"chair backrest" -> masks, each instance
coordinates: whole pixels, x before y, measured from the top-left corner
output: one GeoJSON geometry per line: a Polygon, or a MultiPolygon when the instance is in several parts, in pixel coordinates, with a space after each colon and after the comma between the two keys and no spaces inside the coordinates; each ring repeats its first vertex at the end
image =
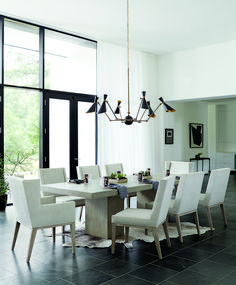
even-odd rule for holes
{"type": "MultiPolygon", "coordinates": [[[[39,174],[40,182],[42,185],[45,184],[50,184],[55,183],[66,182],[66,173],[65,168],[42,168],[44,169],[39,169],[39,174]]],[[[52,195],[51,193],[47,192],[43,192],[43,196],[47,196],[52,195]]],[[[58,195],[52,194],[55,196],[60,196],[62,195],[58,195]]]]}
{"type": "Polygon", "coordinates": [[[230,168],[224,168],[220,169],[212,170],[209,179],[207,186],[205,199],[205,203],[209,206],[219,203],[224,202],[224,200],[227,188],[230,172],[230,168]]]}
{"type": "Polygon", "coordinates": [[[204,176],[204,172],[192,172],[194,173],[184,174],[180,175],[180,178],[178,186],[174,203],[173,208],[173,210],[175,214],[179,214],[188,212],[193,211],[197,209],[200,195],[202,187],[204,176]]]}
{"type": "Polygon", "coordinates": [[[101,177],[100,169],[99,165],[94,165],[90,166],[78,166],[76,167],[77,171],[77,174],[78,178],[82,179],[84,178],[84,174],[88,174],[90,179],[96,179],[100,177],[101,177]]]}
{"type": "Polygon", "coordinates": [[[40,183],[39,179],[35,179],[27,180],[21,178],[10,176],[12,177],[8,177],[8,180],[11,192],[13,204],[15,210],[17,222],[18,221],[26,226],[32,227],[34,220],[34,216],[38,215],[38,210],[40,207],[40,183]]]}
{"type": "Polygon", "coordinates": [[[157,226],[165,220],[167,216],[168,211],[172,193],[174,185],[175,177],[176,176],[170,176],[166,177],[161,180],[160,181],[156,195],[153,205],[151,216],[151,220],[153,221],[154,226],[157,226]]]}
{"type": "Polygon", "coordinates": [[[177,175],[181,174],[185,174],[189,173],[194,172],[194,164],[193,162],[175,161],[165,161],[165,171],[168,170],[170,170],[170,174],[177,175]]]}
{"type": "Polygon", "coordinates": [[[122,174],[123,172],[123,167],[122,163],[115,163],[113,164],[107,164],[103,165],[105,166],[105,171],[107,176],[110,176],[111,173],[116,173],[117,171],[121,171],[122,174]]]}

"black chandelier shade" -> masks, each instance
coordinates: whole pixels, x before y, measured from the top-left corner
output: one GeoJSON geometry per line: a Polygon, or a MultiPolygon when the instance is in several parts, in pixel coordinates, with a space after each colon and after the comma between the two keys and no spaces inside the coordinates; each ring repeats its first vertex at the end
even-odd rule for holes
{"type": "Polygon", "coordinates": [[[162,97],[159,98],[159,99],[163,104],[165,108],[166,112],[175,112],[176,110],[172,108],[172,107],[165,103],[162,97]]]}
{"type": "Polygon", "coordinates": [[[149,109],[149,107],[145,98],[146,94],[146,91],[142,91],[143,96],[141,106],[142,109],[149,109]]]}
{"type": "Polygon", "coordinates": [[[94,102],[91,106],[86,113],[92,113],[96,111],[97,106],[98,102],[96,101],[98,101],[98,97],[96,95],[94,102]]]}
{"type": "Polygon", "coordinates": [[[118,100],[117,109],[116,107],[115,114],[120,114],[120,106],[121,102],[122,101],[118,100]]]}
{"type": "Polygon", "coordinates": [[[157,117],[156,116],[153,111],[150,105],[150,101],[147,101],[147,104],[149,108],[148,116],[153,118],[157,117]]]}
{"type": "Polygon", "coordinates": [[[98,114],[105,113],[106,113],[107,110],[106,105],[107,102],[106,99],[108,95],[106,94],[104,94],[104,100],[98,112],[98,114]]]}

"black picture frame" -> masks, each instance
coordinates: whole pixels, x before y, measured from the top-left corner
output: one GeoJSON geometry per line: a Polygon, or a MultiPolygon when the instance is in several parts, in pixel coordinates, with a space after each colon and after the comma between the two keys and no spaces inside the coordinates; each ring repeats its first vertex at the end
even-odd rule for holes
{"type": "Polygon", "coordinates": [[[168,129],[170,128],[166,129],[165,130],[165,144],[173,144],[174,142],[174,129],[168,129]]]}
{"type": "Polygon", "coordinates": [[[204,142],[204,125],[199,123],[190,123],[189,126],[189,140],[190,148],[203,148],[204,142]]]}

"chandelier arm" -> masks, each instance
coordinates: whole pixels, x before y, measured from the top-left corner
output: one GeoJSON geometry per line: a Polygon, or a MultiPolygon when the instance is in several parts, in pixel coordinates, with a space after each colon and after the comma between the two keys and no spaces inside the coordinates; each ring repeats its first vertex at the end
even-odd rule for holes
{"type": "Polygon", "coordinates": [[[115,118],[116,119],[118,119],[111,107],[108,101],[106,101],[109,107],[115,118]]]}
{"type": "Polygon", "coordinates": [[[146,109],[145,109],[141,117],[138,121],[141,121],[146,111],[146,109]]]}
{"type": "Polygon", "coordinates": [[[141,100],[137,113],[136,117],[134,118],[137,120],[141,106],[142,102],[142,100],[141,100]]]}
{"type": "Polygon", "coordinates": [[[153,114],[150,114],[148,119],[147,120],[148,122],[151,117],[163,103],[160,103],[157,107],[152,113],[153,114]]]}

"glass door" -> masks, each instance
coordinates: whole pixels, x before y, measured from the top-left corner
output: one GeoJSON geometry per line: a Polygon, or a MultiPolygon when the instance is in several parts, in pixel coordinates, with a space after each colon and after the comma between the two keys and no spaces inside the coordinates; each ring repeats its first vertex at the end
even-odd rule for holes
{"type": "Polygon", "coordinates": [[[43,125],[42,130],[43,134],[42,151],[42,163],[43,167],[48,167],[52,168],[59,167],[65,167],[68,178],[77,178],[76,166],[81,165],[91,165],[96,163],[96,116],[90,114],[86,114],[86,112],[94,98],[92,95],[85,95],[60,92],[46,91],[43,97],[43,125]]]}

